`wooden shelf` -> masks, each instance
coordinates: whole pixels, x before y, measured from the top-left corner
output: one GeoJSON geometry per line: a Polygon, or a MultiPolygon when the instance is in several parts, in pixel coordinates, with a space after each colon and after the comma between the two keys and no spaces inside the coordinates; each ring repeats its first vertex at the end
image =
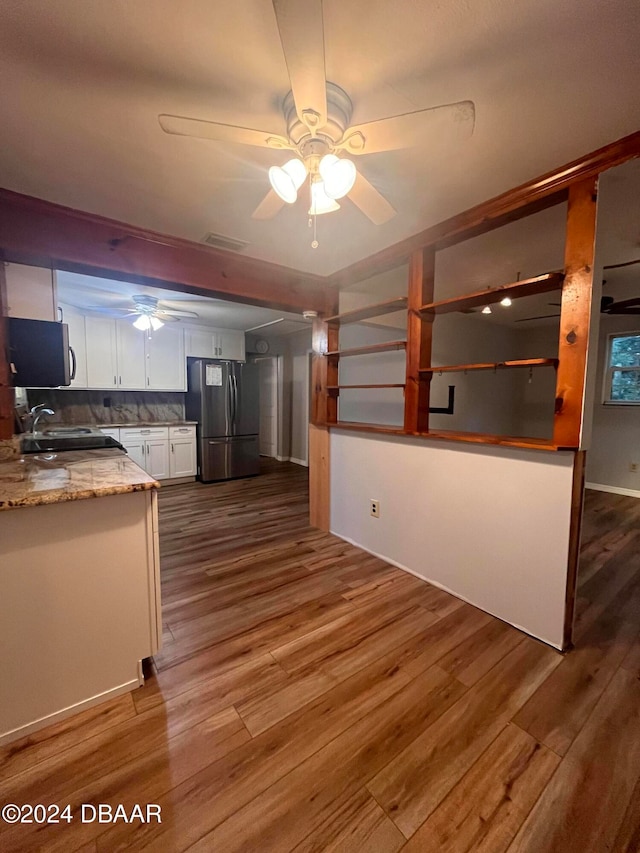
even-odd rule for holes
{"type": "Polygon", "coordinates": [[[411,432],[405,431],[403,427],[356,422],[339,422],[328,424],[329,429],[338,429],[378,434],[395,435],[411,437],[428,440],[447,441],[521,448],[535,450],[553,451],[566,450],[574,450],[577,448],[563,447],[554,444],[552,439],[542,439],[526,437],[507,436],[443,430],[431,431],[427,433],[411,432]]]}
{"type": "Polygon", "coordinates": [[[406,309],[408,302],[407,297],[399,297],[383,302],[374,304],[335,315],[326,318],[326,323],[338,324],[342,325],[350,323],[354,323],[406,309]]]}
{"type": "Polygon", "coordinates": [[[340,390],[361,389],[405,389],[405,383],[397,383],[395,384],[363,384],[341,385],[333,385],[327,386],[328,393],[339,394],[340,390]]]}
{"type": "Polygon", "coordinates": [[[327,425],[332,429],[336,428],[341,429],[383,434],[387,434],[404,435],[405,433],[402,426],[394,426],[360,422],[353,422],[340,421],[327,425]]]}
{"type": "Polygon", "coordinates": [[[341,350],[329,351],[325,353],[326,356],[333,357],[337,356],[340,357],[379,353],[396,350],[406,349],[406,341],[393,341],[341,350]]]}
{"type": "Polygon", "coordinates": [[[515,360],[491,363],[485,363],[465,364],[441,366],[435,366],[419,369],[419,373],[435,373],[456,372],[478,370],[494,370],[508,368],[529,368],[549,366],[557,368],[558,364],[558,359],[538,358],[540,359],[533,359],[515,360]]]}
{"type": "Polygon", "coordinates": [[[548,292],[561,288],[564,277],[564,273],[555,272],[528,279],[476,292],[462,296],[423,305],[419,311],[423,314],[429,313],[436,314],[454,312],[497,303],[506,297],[517,298],[548,292]]]}

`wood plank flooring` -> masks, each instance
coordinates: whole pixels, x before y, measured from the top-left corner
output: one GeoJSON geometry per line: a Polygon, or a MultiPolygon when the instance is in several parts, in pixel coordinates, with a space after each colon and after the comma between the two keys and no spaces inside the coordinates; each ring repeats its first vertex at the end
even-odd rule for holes
{"type": "Polygon", "coordinates": [[[265,463],[261,478],[216,485],[193,484],[166,488],[160,494],[164,648],[153,662],[145,687],[0,749],[0,802],[70,804],[75,819],[69,824],[0,826],[0,851],[244,851],[274,853],[321,851],[539,853],[640,851],[640,500],[587,492],[576,623],[576,648],[565,657],[494,618],[336,538],[308,527],[306,470],[287,463],[265,463]],[[160,804],[162,824],[81,823],[81,803],[160,804]]]}

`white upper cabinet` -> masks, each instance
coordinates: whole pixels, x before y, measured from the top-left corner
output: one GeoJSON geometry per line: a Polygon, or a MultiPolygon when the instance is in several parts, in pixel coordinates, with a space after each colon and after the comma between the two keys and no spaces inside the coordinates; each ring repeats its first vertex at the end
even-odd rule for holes
{"type": "Polygon", "coordinates": [[[165,326],[148,338],[147,334],[135,328],[130,320],[117,321],[109,318],[87,316],[85,320],[87,352],[87,388],[99,389],[185,391],[186,387],[186,366],[182,329],[165,326]]]}
{"type": "Polygon", "coordinates": [[[218,333],[220,347],[221,349],[221,357],[234,360],[245,361],[245,333],[241,330],[225,330],[218,333]]]}
{"type": "Polygon", "coordinates": [[[138,390],[146,387],[145,374],[145,333],[135,328],[130,320],[115,321],[116,332],[117,374],[117,388],[124,390],[138,390]]]}
{"type": "MultiPolygon", "coordinates": [[[[68,387],[73,388],[87,388],[87,360],[85,330],[85,317],[73,309],[67,306],[60,306],[62,313],[62,321],[68,325],[69,346],[73,353],[72,360],[75,359],[75,375],[68,387]]],[[[73,362],[71,366],[73,373],[73,362]]]]}
{"type": "Polygon", "coordinates": [[[117,374],[116,337],[115,320],[104,317],[85,316],[87,369],[87,384],[89,388],[102,389],[111,389],[117,387],[117,374]]]}
{"type": "Polygon", "coordinates": [[[181,391],[186,390],[186,366],[183,329],[174,327],[167,324],[160,330],[154,333],[151,338],[145,338],[146,356],[146,390],[181,391]]]}
{"type": "Polygon", "coordinates": [[[190,357],[205,358],[218,358],[245,361],[245,336],[243,330],[227,330],[207,328],[189,328],[185,330],[186,344],[186,355],[190,357]]]}
{"type": "Polygon", "coordinates": [[[5,269],[8,316],[39,320],[52,321],[58,320],[57,304],[55,288],[55,275],[52,270],[44,268],[12,263],[5,263],[5,269]]]}

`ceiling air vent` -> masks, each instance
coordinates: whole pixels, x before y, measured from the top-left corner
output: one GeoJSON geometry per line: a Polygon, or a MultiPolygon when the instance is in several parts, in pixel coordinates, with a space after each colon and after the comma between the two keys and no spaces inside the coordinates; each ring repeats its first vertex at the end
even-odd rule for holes
{"type": "Polygon", "coordinates": [[[215,248],[228,251],[241,252],[250,244],[246,241],[241,240],[223,235],[210,232],[211,233],[206,234],[202,241],[204,243],[215,248]]]}

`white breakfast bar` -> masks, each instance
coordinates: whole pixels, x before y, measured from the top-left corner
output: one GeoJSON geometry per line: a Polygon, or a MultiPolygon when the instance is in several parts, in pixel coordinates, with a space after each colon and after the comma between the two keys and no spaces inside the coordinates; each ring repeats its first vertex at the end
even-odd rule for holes
{"type": "Polygon", "coordinates": [[[157,498],[158,483],[120,450],[86,450],[52,454],[18,456],[0,463],[0,744],[6,743],[143,684],[141,661],[159,651],[161,636],[157,498]]]}

